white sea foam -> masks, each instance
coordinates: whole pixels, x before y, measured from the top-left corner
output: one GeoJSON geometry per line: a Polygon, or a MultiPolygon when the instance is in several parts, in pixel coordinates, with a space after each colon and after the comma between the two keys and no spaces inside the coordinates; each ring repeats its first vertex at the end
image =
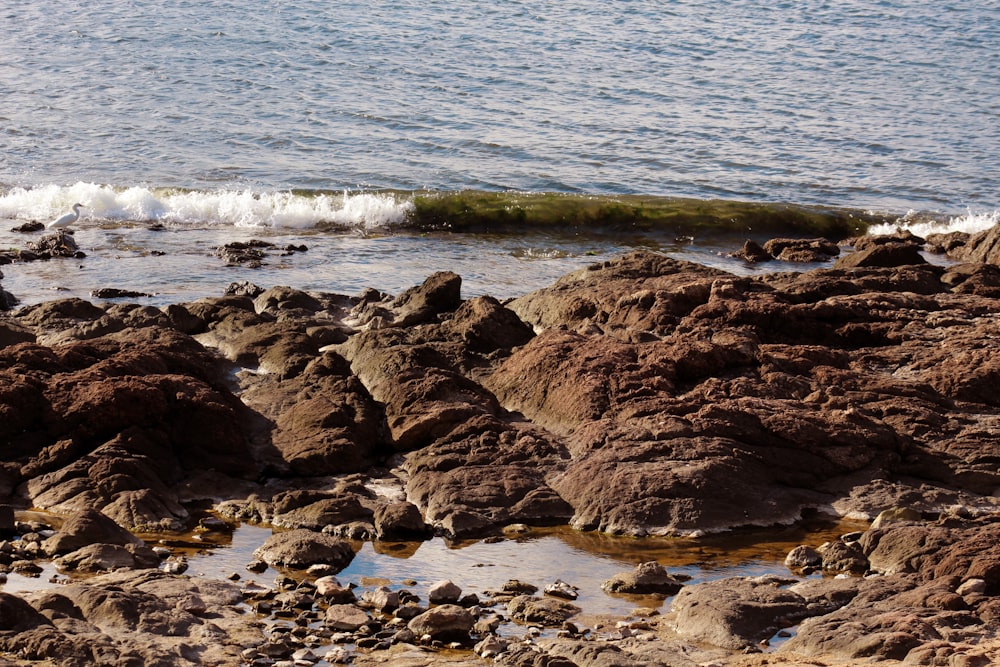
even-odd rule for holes
{"type": "Polygon", "coordinates": [[[893,223],[875,225],[870,228],[868,234],[873,235],[892,234],[900,230],[907,230],[920,237],[925,237],[929,234],[956,232],[965,232],[971,234],[991,228],[1000,222],[1000,210],[994,210],[990,212],[974,212],[969,210],[966,214],[947,218],[939,218],[918,212],[912,211],[903,216],[893,223]]]}
{"type": "Polygon", "coordinates": [[[187,191],[153,189],[137,186],[121,188],[91,183],[79,182],[71,186],[45,185],[28,189],[17,187],[0,196],[0,218],[46,221],[66,212],[76,201],[84,205],[81,222],[98,221],[157,222],[172,225],[222,225],[303,229],[324,225],[352,228],[373,229],[397,225],[405,221],[413,206],[411,200],[388,193],[298,194],[287,192],[255,192],[248,190],[187,191]]]}

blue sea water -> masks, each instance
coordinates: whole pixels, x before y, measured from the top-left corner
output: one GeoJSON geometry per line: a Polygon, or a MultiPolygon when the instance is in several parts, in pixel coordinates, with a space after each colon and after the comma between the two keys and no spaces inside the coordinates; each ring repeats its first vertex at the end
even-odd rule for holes
{"type": "MultiPolygon", "coordinates": [[[[1000,3],[901,0],[791,3],[608,0],[421,2],[277,0],[249,4],[218,0],[172,2],[28,3],[0,2],[0,220],[52,219],[78,201],[85,206],[80,225],[98,228],[152,220],[187,229],[209,226],[307,230],[325,222],[369,232],[407,216],[409,192],[477,190],[659,196],[811,204],[895,212],[929,211],[979,226],[996,222],[1000,186],[1000,3]]],[[[106,232],[90,242],[93,256],[113,244],[106,232]]],[[[553,249],[535,244],[517,251],[533,257],[551,255],[553,249]]],[[[521,275],[523,262],[501,271],[521,275]]]]}

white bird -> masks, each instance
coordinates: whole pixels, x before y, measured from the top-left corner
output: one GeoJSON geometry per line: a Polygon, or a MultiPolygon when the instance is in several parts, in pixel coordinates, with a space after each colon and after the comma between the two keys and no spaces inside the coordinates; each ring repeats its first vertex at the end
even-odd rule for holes
{"type": "Polygon", "coordinates": [[[66,227],[79,219],[79,209],[84,207],[82,204],[77,203],[72,206],[74,212],[70,213],[67,213],[47,224],[47,228],[59,228],[66,227]]]}

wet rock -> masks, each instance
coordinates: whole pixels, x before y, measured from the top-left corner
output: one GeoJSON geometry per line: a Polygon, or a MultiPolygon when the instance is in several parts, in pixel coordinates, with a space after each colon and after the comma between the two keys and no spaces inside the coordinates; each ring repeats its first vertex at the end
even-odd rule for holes
{"type": "Polygon", "coordinates": [[[486,637],[474,646],[473,651],[482,658],[487,660],[495,658],[506,651],[509,644],[507,640],[491,635],[486,637]]]}
{"type": "Polygon", "coordinates": [[[380,586],[370,591],[366,591],[361,598],[365,604],[374,609],[383,613],[391,613],[400,607],[401,602],[399,592],[392,590],[385,586],[380,586]]]}
{"type": "Polygon", "coordinates": [[[512,311],[505,307],[493,297],[485,296],[473,298],[462,303],[445,325],[450,334],[461,339],[472,351],[489,354],[501,351],[505,352],[528,342],[534,335],[532,328],[524,322],[512,311]]]}
{"type": "MultiPolygon", "coordinates": [[[[0,287],[0,312],[12,310],[20,301],[13,295],[0,287]]],[[[4,333],[0,327],[0,347],[3,346],[4,333]]]]}
{"type": "Polygon", "coordinates": [[[995,225],[990,228],[971,235],[962,246],[952,249],[949,255],[961,261],[969,261],[1000,265],[1000,225],[995,225]]]}
{"type": "Polygon", "coordinates": [[[418,638],[426,635],[434,639],[442,641],[467,641],[475,621],[473,615],[467,610],[457,605],[445,604],[427,610],[409,621],[408,627],[418,638]]]}
{"type": "Polygon", "coordinates": [[[131,545],[123,546],[108,544],[90,544],[53,560],[56,567],[64,571],[72,571],[84,573],[104,572],[122,569],[153,568],[159,565],[160,559],[146,546],[131,545]]]}
{"type": "Polygon", "coordinates": [[[507,606],[508,612],[513,619],[526,623],[535,624],[547,627],[560,627],[565,621],[581,612],[580,608],[568,602],[548,597],[534,597],[530,595],[520,595],[511,600],[507,606]]]}
{"type": "Polygon", "coordinates": [[[391,541],[396,540],[420,540],[429,536],[431,529],[424,521],[419,509],[410,502],[393,502],[379,505],[374,512],[374,524],[376,536],[379,540],[391,541]]]}
{"type": "Polygon", "coordinates": [[[341,570],[353,560],[354,553],[349,543],[332,536],[303,529],[296,529],[275,534],[268,538],[263,545],[254,551],[254,557],[262,560],[272,567],[286,567],[294,569],[305,569],[314,564],[326,564],[341,570]]]}
{"type": "Polygon", "coordinates": [[[681,636],[732,650],[739,650],[757,645],[761,641],[767,639],[779,629],[793,625],[810,615],[805,598],[783,587],[797,580],[766,576],[757,578],[729,578],[685,587],[675,597],[672,608],[676,615],[676,628],[681,636]]]}
{"type": "Polygon", "coordinates": [[[370,519],[373,512],[363,505],[357,497],[351,494],[341,493],[318,498],[298,506],[284,506],[282,511],[273,513],[270,517],[270,521],[275,527],[292,528],[304,528],[318,532],[329,526],[337,526],[370,519]]]}
{"type": "Polygon", "coordinates": [[[803,621],[794,637],[777,652],[839,660],[868,660],[872,661],[897,660],[920,664],[927,652],[940,650],[945,662],[953,655],[975,653],[963,645],[981,622],[974,614],[955,605],[962,600],[950,592],[951,582],[944,581],[932,582],[922,587],[906,576],[891,576],[862,580],[858,583],[859,591],[850,602],[833,612],[803,621]]]}
{"type": "Polygon", "coordinates": [[[331,603],[342,604],[348,604],[356,601],[356,595],[351,587],[342,585],[334,576],[329,575],[318,578],[315,582],[317,596],[325,598],[331,603]]]}
{"type": "Polygon", "coordinates": [[[1000,297],[1000,266],[992,264],[966,263],[950,266],[941,277],[941,282],[951,287],[952,291],[956,293],[984,296],[994,298],[1000,297]]]}
{"type": "Polygon", "coordinates": [[[406,290],[393,301],[392,306],[397,313],[393,326],[410,326],[420,323],[432,321],[440,314],[454,311],[461,303],[461,277],[451,272],[438,272],[427,278],[422,285],[406,290]]]}
{"type": "Polygon", "coordinates": [[[36,241],[29,241],[26,245],[28,252],[32,259],[47,259],[59,257],[68,258],[82,258],[86,255],[81,251],[72,233],[64,230],[60,230],[54,233],[45,235],[36,241]]]}
{"type": "Polygon", "coordinates": [[[859,575],[865,574],[869,568],[869,562],[860,546],[856,543],[847,543],[840,539],[822,544],[817,550],[822,557],[822,569],[827,572],[841,572],[859,575]]]}
{"type": "Polygon", "coordinates": [[[572,515],[572,508],[547,484],[545,470],[558,469],[567,455],[559,444],[538,432],[512,428],[489,416],[465,421],[447,441],[423,449],[408,456],[404,465],[409,475],[407,495],[421,509],[427,521],[451,537],[479,536],[499,531],[499,527],[510,523],[551,524],[563,522],[572,515]]]}
{"type": "Polygon", "coordinates": [[[567,274],[559,279],[551,286],[516,299],[505,305],[537,330],[563,326],[573,331],[586,324],[599,323],[602,330],[614,331],[624,327],[656,334],[664,333],[674,327],[681,317],[708,300],[715,279],[733,277],[728,273],[654,253],[636,252],[567,274]]]}
{"type": "MultiPolygon", "coordinates": [[[[35,659],[67,665],[99,664],[111,655],[129,655],[146,664],[202,665],[217,666],[237,664],[245,644],[261,641],[260,631],[248,625],[235,607],[241,600],[238,590],[226,582],[202,582],[168,576],[153,569],[103,575],[38,594],[31,601],[33,608],[53,619],[37,625],[21,602],[17,633],[0,632],[0,651],[11,654],[30,653],[35,659]],[[210,620],[201,616],[210,608],[214,611],[210,620]]],[[[1,593],[3,603],[12,600],[1,593]]]]}
{"type": "Polygon", "coordinates": [[[775,259],[780,261],[801,263],[826,261],[840,254],[840,249],[837,244],[822,238],[810,239],[795,239],[779,238],[767,241],[763,246],[763,250],[775,259]]]}
{"type": "Polygon", "coordinates": [[[222,259],[227,265],[236,266],[242,265],[251,268],[259,268],[263,266],[266,255],[265,249],[273,247],[272,243],[254,239],[247,242],[230,242],[216,249],[216,255],[222,259]]]}
{"type": "Polygon", "coordinates": [[[568,600],[575,600],[579,597],[578,588],[564,581],[558,579],[545,587],[543,592],[546,595],[568,600]]]}
{"type": "Polygon", "coordinates": [[[109,299],[132,298],[141,298],[150,297],[150,294],[127,289],[107,287],[96,289],[91,292],[92,297],[105,300],[109,299]]]}
{"type": "Polygon", "coordinates": [[[683,579],[670,575],[660,564],[653,561],[641,563],[631,572],[621,573],[602,583],[602,589],[609,593],[642,594],[642,595],[657,594],[667,596],[676,594],[683,586],[683,579]]]}
{"type": "Polygon", "coordinates": [[[801,545],[792,549],[786,557],[784,562],[786,567],[793,571],[810,571],[822,566],[823,560],[823,556],[815,549],[806,545],[801,545]]]}
{"type": "Polygon", "coordinates": [[[275,465],[288,468],[291,474],[309,476],[361,471],[373,464],[381,451],[387,449],[383,414],[368,390],[357,377],[351,376],[349,367],[340,355],[328,352],[313,358],[306,355],[302,359],[309,359],[302,371],[293,377],[266,376],[249,387],[243,396],[247,404],[259,412],[268,421],[261,423],[261,437],[267,438],[281,457],[275,465]]]}
{"type": "Polygon", "coordinates": [[[893,267],[905,265],[923,264],[927,262],[920,253],[919,245],[905,243],[888,243],[881,245],[874,245],[863,250],[857,250],[836,260],[834,267],[840,269],[867,267],[893,267]]]}
{"type": "Polygon", "coordinates": [[[246,296],[254,298],[266,290],[266,289],[248,281],[247,280],[230,283],[223,292],[228,296],[246,296]]]}
{"type": "Polygon", "coordinates": [[[769,261],[773,259],[772,255],[758,243],[752,240],[747,240],[740,250],[730,253],[731,257],[744,260],[749,263],[756,263],[769,261]]]}
{"type": "Polygon", "coordinates": [[[45,224],[37,221],[29,221],[11,228],[11,231],[15,232],[28,233],[45,230],[45,224]]]}
{"type": "Polygon", "coordinates": [[[17,532],[14,512],[12,507],[8,504],[0,504],[0,539],[5,539],[14,536],[17,532]]]}

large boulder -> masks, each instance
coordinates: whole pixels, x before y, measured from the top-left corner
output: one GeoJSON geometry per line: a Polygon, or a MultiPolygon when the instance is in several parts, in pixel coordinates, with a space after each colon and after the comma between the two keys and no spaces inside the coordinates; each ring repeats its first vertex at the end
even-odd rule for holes
{"type": "Polygon", "coordinates": [[[137,536],[124,529],[108,517],[95,509],[85,509],[70,516],[62,525],[61,529],[43,542],[43,550],[50,555],[66,554],[92,544],[145,546],[144,542],[137,536]]]}
{"type": "Polygon", "coordinates": [[[467,640],[474,624],[475,620],[472,614],[464,608],[453,604],[444,604],[432,608],[412,618],[408,624],[409,629],[418,637],[429,636],[434,639],[445,641],[460,641],[467,640]]]}
{"type": "Polygon", "coordinates": [[[733,650],[740,650],[758,645],[761,641],[769,639],[778,630],[795,625],[811,614],[804,597],[785,588],[792,580],[773,577],[723,579],[686,587],[679,592],[673,602],[672,609],[676,616],[677,631],[683,637],[733,650]]]}
{"type": "Polygon", "coordinates": [[[295,529],[288,531],[275,533],[265,541],[263,545],[254,551],[254,557],[274,567],[284,567],[292,569],[306,569],[313,565],[324,565],[336,572],[341,570],[353,561],[354,553],[349,543],[333,536],[304,529],[295,529]]]}

